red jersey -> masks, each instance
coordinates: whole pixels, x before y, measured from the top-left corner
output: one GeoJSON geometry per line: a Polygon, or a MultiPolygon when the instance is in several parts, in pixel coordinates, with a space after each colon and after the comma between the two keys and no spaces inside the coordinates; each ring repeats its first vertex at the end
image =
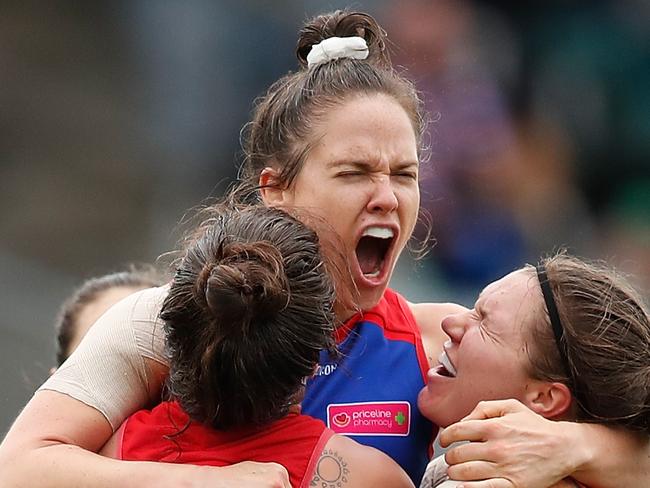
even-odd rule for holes
{"type": "Polygon", "coordinates": [[[312,478],[316,465],[325,445],[334,433],[321,421],[305,415],[293,413],[267,426],[238,428],[226,431],[220,431],[191,420],[177,402],[164,402],[150,410],[142,410],[129,417],[120,428],[118,458],[126,460],[157,461],[186,464],[224,466],[244,461],[275,462],[284,466],[288,471],[292,487],[308,487],[312,478]]]}

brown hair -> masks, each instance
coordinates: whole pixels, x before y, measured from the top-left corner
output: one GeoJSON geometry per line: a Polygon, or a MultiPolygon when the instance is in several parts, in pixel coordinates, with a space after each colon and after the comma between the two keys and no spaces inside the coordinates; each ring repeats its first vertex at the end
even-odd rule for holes
{"type": "Polygon", "coordinates": [[[60,309],[55,323],[57,347],[56,356],[57,365],[60,366],[71,355],[70,344],[78,325],[77,321],[82,310],[100,297],[106,291],[117,288],[125,288],[144,289],[159,286],[165,282],[161,273],[152,266],[132,264],[127,270],[89,279],[84,282],[65,300],[60,309]]]}
{"type": "Polygon", "coordinates": [[[287,74],[272,85],[264,96],[260,98],[254,111],[252,120],[245,129],[242,142],[245,158],[242,167],[242,178],[256,184],[263,169],[268,166],[274,166],[279,169],[278,181],[272,183],[281,187],[289,187],[301,169],[313,140],[313,126],[328,109],[341,104],[352,97],[361,95],[384,94],[396,100],[406,112],[411,120],[419,144],[424,128],[421,102],[413,84],[393,70],[386,46],[386,34],[370,14],[337,10],[331,13],[320,15],[307,22],[300,32],[296,52],[301,68],[298,72],[287,74]],[[307,69],[307,56],[313,45],[333,36],[340,37],[360,36],[367,41],[370,56],[364,60],[342,58],[307,69]]]}
{"type": "Polygon", "coordinates": [[[194,420],[222,429],[251,424],[259,425],[284,416],[291,405],[296,403],[304,379],[312,374],[323,349],[334,350],[333,332],[336,325],[334,309],[334,286],[327,271],[329,265],[320,252],[318,233],[282,209],[259,206],[235,206],[223,204],[211,206],[208,210],[213,216],[201,225],[178,263],[175,276],[161,312],[165,325],[171,366],[168,386],[171,394],[194,420]]]}
{"type": "Polygon", "coordinates": [[[544,319],[534,324],[530,350],[532,376],[538,379],[562,382],[572,387],[576,404],[574,409],[577,420],[614,424],[650,434],[650,325],[648,311],[639,295],[625,279],[606,267],[595,263],[589,263],[563,253],[542,260],[563,327],[569,371],[563,366],[553,334],[547,309],[543,307],[544,319]]]}

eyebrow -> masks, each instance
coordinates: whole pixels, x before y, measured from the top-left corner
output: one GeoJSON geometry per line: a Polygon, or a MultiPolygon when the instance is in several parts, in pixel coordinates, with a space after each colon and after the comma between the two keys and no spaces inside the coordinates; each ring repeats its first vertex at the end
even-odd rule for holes
{"type": "Polygon", "coordinates": [[[482,317],[486,317],[488,315],[487,311],[483,305],[479,306],[478,307],[479,303],[484,295],[485,289],[487,288],[486,286],[479,294],[476,301],[475,300],[474,308],[482,317]]]}
{"type": "Polygon", "coordinates": [[[347,166],[354,167],[360,169],[370,169],[372,166],[372,164],[365,162],[356,160],[348,159],[342,159],[334,161],[327,163],[327,167],[332,169],[343,166],[347,166]]]}
{"type": "Polygon", "coordinates": [[[487,287],[487,286],[483,288],[479,294],[475,302],[476,304],[479,300],[480,301],[484,294],[487,287]]]}
{"type": "Polygon", "coordinates": [[[394,165],[394,169],[398,170],[402,170],[407,169],[413,167],[419,168],[419,161],[407,161],[403,162],[397,163],[394,165]]]}
{"type": "MultiPolygon", "coordinates": [[[[347,166],[366,171],[371,171],[375,168],[376,164],[371,162],[361,161],[353,159],[340,159],[327,163],[327,169],[334,169],[343,166],[347,166]]],[[[391,170],[402,170],[413,167],[419,168],[420,162],[418,161],[405,161],[391,165],[391,170]]]]}

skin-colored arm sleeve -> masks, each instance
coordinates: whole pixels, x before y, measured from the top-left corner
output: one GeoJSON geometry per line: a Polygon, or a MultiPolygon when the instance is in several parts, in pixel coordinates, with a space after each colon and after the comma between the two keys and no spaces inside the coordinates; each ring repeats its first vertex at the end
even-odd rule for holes
{"type": "Polygon", "coordinates": [[[157,317],[168,290],[167,286],[140,291],[120,301],[99,318],[67,361],[41,386],[40,390],[50,390],[65,394],[90,406],[102,413],[115,431],[128,415],[156,400],[159,394],[163,379],[160,374],[151,374],[151,360],[166,369],[167,363],[164,352],[164,333],[162,321],[157,317]]]}

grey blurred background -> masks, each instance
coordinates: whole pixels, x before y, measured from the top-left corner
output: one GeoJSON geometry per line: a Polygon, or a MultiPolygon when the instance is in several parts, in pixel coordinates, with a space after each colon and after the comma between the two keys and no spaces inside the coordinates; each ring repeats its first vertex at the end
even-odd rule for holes
{"type": "MultiPolygon", "coordinates": [[[[151,262],[176,244],[178,222],[187,210],[210,195],[218,196],[237,171],[239,130],[248,119],[254,98],[286,71],[297,67],[293,53],[297,30],[307,16],[349,5],[339,1],[171,0],[139,0],[100,2],[1,0],[0,11],[0,310],[0,436],[54,364],[53,321],[61,301],[85,278],[123,268],[128,262],[151,262]]],[[[650,3],[641,0],[524,2],[441,0],[357,1],[351,7],[371,12],[390,33],[394,64],[406,68],[425,98],[432,121],[429,130],[429,160],[422,172],[423,205],[432,215],[435,243],[427,260],[416,263],[405,255],[392,284],[412,300],[452,300],[467,304],[487,282],[562,245],[583,256],[604,258],[637,276],[637,285],[650,290],[650,3]]]]}

